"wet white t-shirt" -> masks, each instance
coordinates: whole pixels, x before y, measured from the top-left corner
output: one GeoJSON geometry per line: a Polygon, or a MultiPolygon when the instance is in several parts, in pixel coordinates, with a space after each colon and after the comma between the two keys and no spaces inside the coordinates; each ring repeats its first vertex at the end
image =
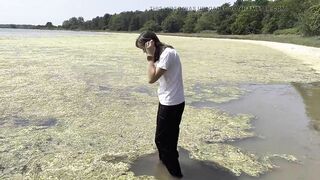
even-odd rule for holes
{"type": "Polygon", "coordinates": [[[184,94],[183,82],[182,77],[182,69],[180,59],[175,49],[170,48],[166,48],[161,54],[159,59],[156,63],[156,67],[163,69],[167,70],[166,71],[159,79],[159,83],[158,94],[159,100],[162,105],[176,105],[181,103],[185,101],[184,94]]]}

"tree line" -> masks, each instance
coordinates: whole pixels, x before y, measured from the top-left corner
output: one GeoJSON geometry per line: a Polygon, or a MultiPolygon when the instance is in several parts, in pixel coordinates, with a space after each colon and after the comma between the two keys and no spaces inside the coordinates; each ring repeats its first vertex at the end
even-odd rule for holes
{"type": "Polygon", "coordinates": [[[0,24],[0,28],[4,28],[17,29],[43,29],[47,30],[62,29],[62,27],[60,26],[58,27],[53,25],[52,22],[48,22],[44,25],[36,25],[20,24],[0,24]]]}
{"type": "Polygon", "coordinates": [[[320,0],[256,0],[238,0],[232,5],[227,3],[215,8],[190,9],[186,8],[167,8],[151,9],[143,11],[136,11],[122,12],[118,14],[106,14],[101,17],[98,16],[90,20],[85,21],[83,17],[73,17],[63,22],[61,28],[69,30],[99,30],[122,31],[138,31],[149,30],[157,32],[167,32],[174,33],[178,32],[189,33],[196,33],[206,31],[214,31],[220,34],[237,34],[241,35],[248,34],[275,34],[279,33],[290,34],[301,34],[311,36],[320,35],[320,0]]]}

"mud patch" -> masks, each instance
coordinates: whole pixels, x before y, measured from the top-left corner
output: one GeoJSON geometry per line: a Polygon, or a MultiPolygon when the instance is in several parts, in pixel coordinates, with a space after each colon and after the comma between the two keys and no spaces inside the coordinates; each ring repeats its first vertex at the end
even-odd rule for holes
{"type": "MultiPolygon", "coordinates": [[[[182,148],[179,148],[179,159],[183,175],[184,175],[183,179],[188,180],[192,180],[190,179],[197,180],[217,179],[230,180],[237,180],[237,177],[232,174],[225,169],[212,162],[206,161],[202,161],[191,159],[188,151],[182,148]]],[[[174,179],[170,175],[166,168],[158,159],[158,153],[155,153],[143,156],[134,161],[129,170],[133,172],[136,176],[140,176],[144,175],[156,177],[154,178],[159,179],[174,179]]]]}
{"type": "Polygon", "coordinates": [[[48,127],[55,126],[57,124],[58,120],[54,118],[50,118],[48,119],[40,120],[35,124],[38,126],[43,126],[48,127]]]}
{"type": "Polygon", "coordinates": [[[0,164],[0,170],[2,173],[5,169],[5,167],[0,164]]]}
{"type": "Polygon", "coordinates": [[[197,106],[197,104],[208,103],[216,104],[229,102],[230,101],[235,100],[239,98],[246,93],[245,89],[232,85],[220,84],[209,84],[197,83],[190,88],[186,88],[186,101],[192,103],[189,103],[193,106],[197,106]]]}
{"type": "Polygon", "coordinates": [[[31,125],[30,120],[26,119],[20,119],[16,117],[16,118],[13,119],[13,125],[16,127],[20,127],[27,126],[31,125]]]}
{"type": "Polygon", "coordinates": [[[17,128],[23,127],[34,126],[39,127],[43,129],[43,128],[47,128],[55,126],[58,124],[58,120],[55,118],[35,119],[37,120],[28,119],[21,117],[16,116],[13,116],[9,117],[0,119],[2,120],[2,121],[0,125],[6,125],[17,128]]]}
{"type": "Polygon", "coordinates": [[[154,96],[156,95],[154,91],[150,87],[144,86],[137,86],[139,87],[134,87],[132,90],[137,93],[139,93],[146,94],[150,96],[154,96]]]}
{"type": "Polygon", "coordinates": [[[112,89],[110,87],[101,85],[99,87],[99,91],[106,92],[110,91],[112,89]]]}
{"type": "Polygon", "coordinates": [[[124,155],[108,155],[106,154],[101,157],[101,161],[104,161],[114,163],[116,164],[117,163],[123,162],[128,163],[128,157],[124,155]]]}

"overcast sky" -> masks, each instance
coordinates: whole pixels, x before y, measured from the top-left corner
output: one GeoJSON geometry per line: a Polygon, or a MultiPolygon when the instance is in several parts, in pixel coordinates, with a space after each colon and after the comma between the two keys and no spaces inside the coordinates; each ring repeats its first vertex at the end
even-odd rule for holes
{"type": "Polygon", "coordinates": [[[91,19],[97,16],[102,16],[106,13],[112,14],[124,11],[146,10],[152,7],[158,8],[163,7],[179,7],[177,6],[186,7],[216,7],[228,2],[232,4],[236,1],[234,0],[159,0],[109,0],[0,0],[0,24],[26,24],[43,25],[47,22],[51,22],[55,25],[61,25],[63,21],[73,17],[83,16],[85,20],[91,19]]]}

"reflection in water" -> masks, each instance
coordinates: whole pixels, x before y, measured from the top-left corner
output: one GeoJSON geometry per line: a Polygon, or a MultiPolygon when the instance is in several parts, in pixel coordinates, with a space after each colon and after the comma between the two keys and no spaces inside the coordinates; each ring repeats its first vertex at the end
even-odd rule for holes
{"type": "Polygon", "coordinates": [[[315,130],[320,131],[320,82],[316,82],[314,83],[307,84],[297,83],[292,83],[292,84],[299,93],[303,99],[305,106],[306,112],[308,116],[311,120],[312,126],[315,130]]]}
{"type": "MultiPolygon", "coordinates": [[[[181,179],[188,180],[205,180],[209,179],[226,180],[236,180],[239,178],[234,176],[228,172],[216,166],[212,163],[190,159],[188,151],[179,147],[179,159],[182,171],[184,177],[181,179]]],[[[149,155],[142,157],[136,160],[133,164],[130,170],[134,172],[136,176],[144,175],[153,176],[157,179],[164,180],[170,180],[176,178],[172,178],[165,167],[158,159],[158,153],[154,153],[149,155]]]]}

